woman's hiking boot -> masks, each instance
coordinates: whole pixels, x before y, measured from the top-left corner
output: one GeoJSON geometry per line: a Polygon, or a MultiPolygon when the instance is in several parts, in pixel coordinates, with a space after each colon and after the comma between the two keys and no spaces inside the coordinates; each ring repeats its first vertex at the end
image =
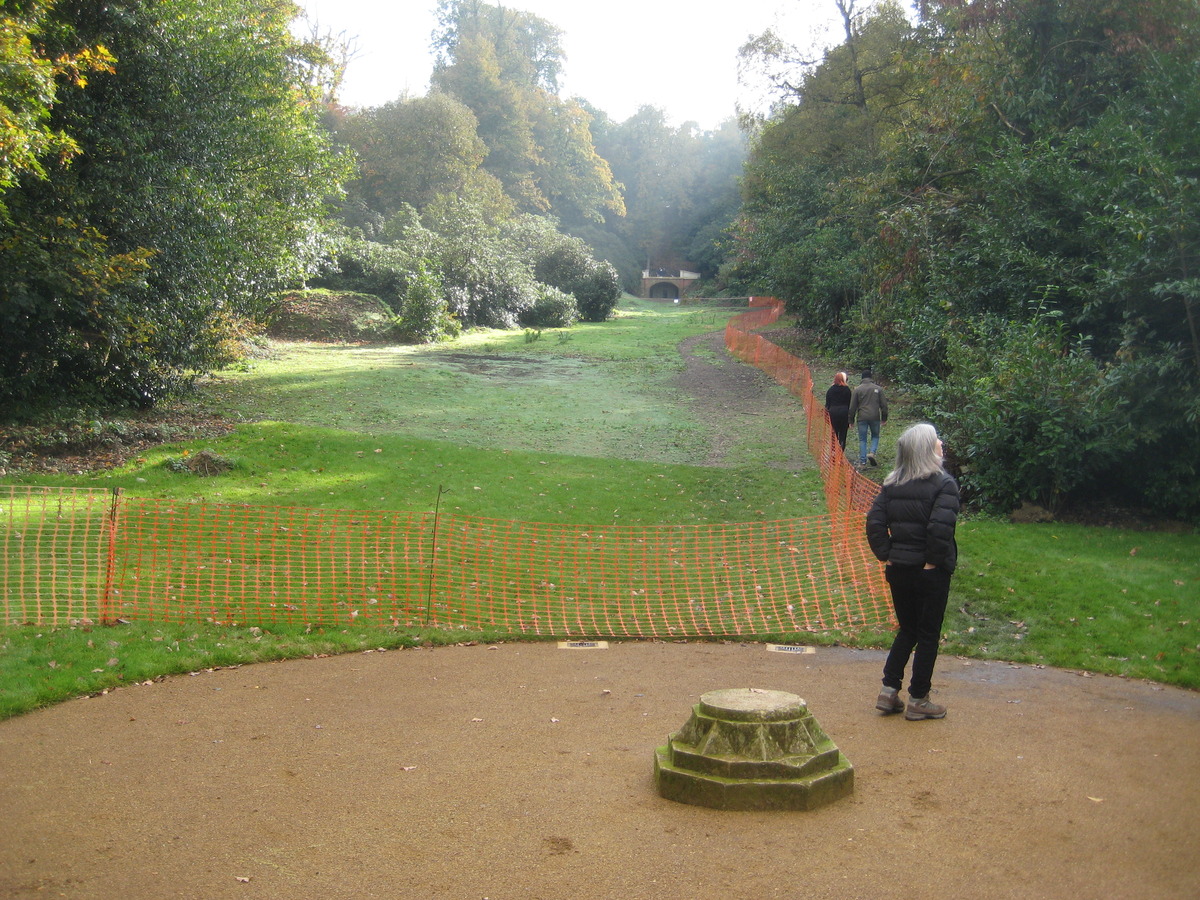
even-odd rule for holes
{"type": "Polygon", "coordinates": [[[888,687],[883,687],[878,696],[876,706],[877,710],[887,714],[897,713],[905,710],[905,702],[899,697],[897,689],[888,687]]]}
{"type": "Polygon", "coordinates": [[[934,703],[927,697],[910,697],[905,712],[905,719],[911,721],[917,721],[927,719],[942,719],[946,714],[946,707],[934,703]]]}

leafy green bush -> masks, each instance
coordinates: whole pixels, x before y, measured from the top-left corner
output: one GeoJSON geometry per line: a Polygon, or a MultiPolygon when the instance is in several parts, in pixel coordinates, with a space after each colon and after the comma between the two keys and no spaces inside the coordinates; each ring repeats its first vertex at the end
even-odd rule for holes
{"type": "Polygon", "coordinates": [[[902,286],[871,304],[858,306],[847,317],[849,324],[844,331],[825,334],[824,342],[843,350],[850,357],[865,365],[872,365],[895,382],[906,385],[926,384],[947,371],[947,337],[960,326],[952,322],[953,305],[935,300],[910,286],[902,286]]]}
{"type": "Polygon", "coordinates": [[[380,298],[394,310],[399,310],[415,272],[421,264],[420,257],[415,258],[405,245],[399,244],[384,244],[346,235],[336,243],[331,256],[324,260],[316,276],[308,281],[311,287],[326,288],[333,291],[348,291],[373,295],[380,298]]]}
{"type": "Polygon", "coordinates": [[[487,265],[470,265],[443,273],[443,277],[450,287],[447,291],[447,300],[451,311],[467,325],[511,330],[520,324],[521,317],[533,308],[537,298],[536,284],[529,272],[515,260],[493,257],[487,265]]]}
{"type": "Polygon", "coordinates": [[[935,423],[944,438],[950,460],[959,467],[961,484],[971,500],[986,508],[1007,513],[1026,499],[1053,511],[1095,471],[1106,467],[1131,447],[1132,437],[1120,398],[1081,340],[1067,342],[1062,325],[1052,315],[1044,313],[1026,323],[996,320],[948,335],[948,376],[917,391],[919,412],[935,423]]]}
{"type": "Polygon", "coordinates": [[[461,324],[450,314],[440,279],[426,271],[422,263],[409,283],[402,302],[400,332],[406,339],[420,343],[428,343],[458,336],[461,332],[461,324]]]}
{"type": "Polygon", "coordinates": [[[610,263],[595,260],[586,242],[558,231],[553,220],[532,216],[526,216],[511,222],[505,230],[505,239],[531,262],[534,277],[539,281],[574,297],[579,319],[592,322],[605,321],[611,314],[621,294],[619,274],[610,263]]]}
{"type": "Polygon", "coordinates": [[[537,298],[533,307],[522,315],[521,324],[527,327],[539,328],[566,328],[578,322],[580,317],[579,311],[574,297],[548,285],[539,284],[536,290],[537,298]]]}
{"type": "Polygon", "coordinates": [[[593,259],[583,241],[564,236],[560,244],[542,254],[535,262],[534,273],[538,280],[574,296],[579,314],[585,321],[596,322],[605,321],[611,314],[621,294],[618,272],[611,264],[593,259]]]}
{"type": "Polygon", "coordinates": [[[428,341],[455,334],[463,325],[508,329],[524,325],[565,328],[581,319],[600,322],[608,318],[621,294],[616,271],[611,265],[594,260],[581,240],[558,233],[554,221],[529,215],[495,226],[478,206],[460,198],[441,203],[425,225],[412,207],[403,207],[377,231],[385,244],[349,232],[338,238],[310,286],[377,295],[400,313],[404,332],[412,340],[428,341]]]}
{"type": "Polygon", "coordinates": [[[1200,523],[1200,456],[1194,448],[1200,447],[1200,396],[1189,387],[1194,372],[1183,353],[1156,354],[1144,352],[1137,355],[1128,355],[1107,372],[1107,382],[1122,398],[1132,440],[1132,448],[1109,467],[1098,468],[1083,489],[1093,496],[1111,497],[1113,502],[1155,510],[1161,514],[1200,523]],[[1172,396],[1172,401],[1164,403],[1164,392],[1172,396]]]}
{"type": "Polygon", "coordinates": [[[612,314],[621,295],[620,281],[618,271],[607,261],[593,261],[582,279],[572,290],[579,306],[581,316],[585,321],[594,322],[606,321],[612,314]]]}

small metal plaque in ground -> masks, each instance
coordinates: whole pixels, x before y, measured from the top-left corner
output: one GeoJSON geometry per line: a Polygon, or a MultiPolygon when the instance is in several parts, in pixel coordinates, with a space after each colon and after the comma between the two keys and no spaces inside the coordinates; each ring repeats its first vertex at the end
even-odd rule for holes
{"type": "Polygon", "coordinates": [[[667,745],[655,751],[655,780],[660,795],[675,801],[712,808],[734,810],[806,810],[821,807],[853,792],[853,768],[807,709],[805,701],[793,693],[744,687],[703,693],[684,728],[669,736],[667,745]]]}

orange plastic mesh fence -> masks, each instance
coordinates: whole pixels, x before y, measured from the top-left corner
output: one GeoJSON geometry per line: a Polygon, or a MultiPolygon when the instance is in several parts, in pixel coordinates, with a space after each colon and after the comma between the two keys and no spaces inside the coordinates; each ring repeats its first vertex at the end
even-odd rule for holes
{"type": "Polygon", "coordinates": [[[65,490],[0,486],[0,559],[3,588],[3,623],[33,622],[50,625],[66,624],[73,620],[98,617],[97,603],[111,580],[111,519],[116,513],[116,496],[113,491],[65,490]]]}
{"type": "Polygon", "coordinates": [[[750,301],[751,310],[732,318],[725,328],[725,343],[731,353],[740,359],[759,368],[789,390],[803,404],[807,426],[807,443],[809,451],[819,465],[825,487],[828,507],[831,513],[848,512],[865,514],[878,493],[878,485],[858,472],[850,463],[838,443],[822,401],[814,393],[810,369],[804,361],[792,355],[753,330],[775,323],[783,311],[783,304],[774,298],[752,297],[750,301]]]}
{"type": "MultiPolygon", "coordinates": [[[[257,507],[121,497],[113,514],[111,495],[25,490],[31,512],[71,502],[93,514],[74,516],[80,534],[51,548],[49,538],[69,534],[53,516],[39,516],[43,530],[30,546],[45,548],[36,561],[23,566],[9,553],[5,621],[133,620],[238,623],[350,624],[483,628],[545,636],[638,637],[777,635],[879,624],[890,616],[870,575],[875,568],[846,533],[856,525],[846,515],[720,526],[569,526],[454,515],[435,521],[433,514],[257,507]],[[76,579],[54,555],[56,551],[90,560],[76,579]]],[[[37,531],[33,515],[24,513],[25,528],[37,531]]],[[[15,488],[12,507],[24,510],[15,488]]]]}
{"type": "Polygon", "coordinates": [[[198,619],[242,624],[366,622],[395,625],[417,621],[427,593],[433,514],[228,505],[124,497],[115,549],[115,576],[105,618],[145,619],[175,621],[198,619]]]}
{"type": "Polygon", "coordinates": [[[431,612],[436,623],[502,627],[529,634],[662,637],[781,634],[855,627],[887,621],[889,612],[863,574],[865,561],[839,553],[846,523],[836,517],[748,523],[722,526],[579,527],[457,517],[445,522],[439,541],[436,581],[431,612]]]}
{"type": "Polygon", "coordinates": [[[823,410],[814,400],[808,366],[751,331],[777,319],[781,306],[768,298],[752,298],[753,309],[731,321],[725,341],[733,353],[769,373],[805,403],[809,446],[825,477],[830,514],[814,518],[708,526],[573,526],[422,513],[260,507],[126,497],[109,491],[9,487],[0,492],[5,623],[134,620],[320,624],[374,623],[380,625],[485,628],[543,636],[600,637],[776,636],[891,623],[883,576],[863,537],[863,512],[877,488],[847,465],[823,410]]]}

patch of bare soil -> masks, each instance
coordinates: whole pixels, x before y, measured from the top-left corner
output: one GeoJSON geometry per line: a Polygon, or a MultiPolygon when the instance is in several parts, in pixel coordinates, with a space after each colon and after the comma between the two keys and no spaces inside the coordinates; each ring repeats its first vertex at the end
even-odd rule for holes
{"type": "Polygon", "coordinates": [[[18,425],[0,422],[0,476],[22,472],[78,475],[118,467],[150,448],[164,443],[215,438],[230,433],[237,423],[191,403],[163,404],[156,409],[88,422],[47,425],[18,425]]]}
{"type": "Polygon", "coordinates": [[[0,723],[0,806],[6,817],[0,848],[0,898],[89,900],[393,898],[475,900],[660,900],[665,897],[837,900],[906,894],[936,900],[1135,900],[1200,896],[1194,849],[1200,818],[1196,749],[1200,744],[1200,694],[1128,680],[943,657],[934,675],[935,698],[950,710],[941,721],[908,722],[873,710],[883,652],[820,647],[812,654],[769,653],[762,645],[642,642],[586,651],[523,643],[383,652],[255,665],[172,678],[59,705],[0,723]],[[677,803],[658,797],[652,778],[654,749],[683,726],[701,693],[745,686],[798,693],[856,770],[853,795],[811,812],[726,812],[677,803]]]}
{"type": "Polygon", "coordinates": [[[517,378],[529,378],[537,375],[547,368],[547,360],[490,354],[453,353],[440,355],[441,360],[472,374],[488,377],[517,378]]]}
{"type": "Polygon", "coordinates": [[[301,291],[284,295],[271,314],[267,332],[270,337],[285,340],[337,341],[365,341],[384,340],[393,337],[395,316],[389,307],[376,296],[343,292],[313,291],[301,291]]]}
{"type": "MultiPolygon", "coordinates": [[[[728,464],[730,453],[740,436],[762,426],[763,421],[778,414],[779,397],[774,381],[762,371],[735,358],[725,348],[723,331],[686,338],[678,347],[686,367],[676,379],[675,387],[681,397],[685,398],[713,435],[711,450],[702,465],[717,466],[728,464]]],[[[809,465],[802,434],[797,434],[795,456],[778,464],[784,469],[795,470],[809,465]]]]}

